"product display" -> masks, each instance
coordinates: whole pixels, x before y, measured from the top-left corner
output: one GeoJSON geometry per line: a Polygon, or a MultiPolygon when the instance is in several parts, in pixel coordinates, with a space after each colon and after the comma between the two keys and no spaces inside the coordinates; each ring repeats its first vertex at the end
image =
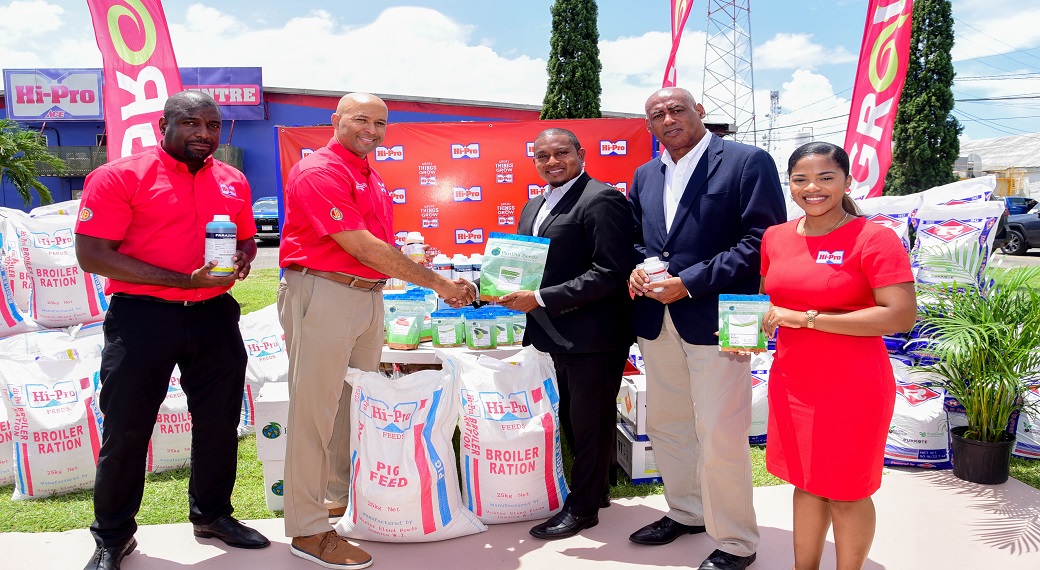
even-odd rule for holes
{"type": "Polygon", "coordinates": [[[486,246],[480,277],[480,300],[485,301],[497,301],[499,297],[520,290],[534,291],[539,288],[543,274],[549,246],[549,239],[529,236],[495,233],[491,233],[486,246]]]}

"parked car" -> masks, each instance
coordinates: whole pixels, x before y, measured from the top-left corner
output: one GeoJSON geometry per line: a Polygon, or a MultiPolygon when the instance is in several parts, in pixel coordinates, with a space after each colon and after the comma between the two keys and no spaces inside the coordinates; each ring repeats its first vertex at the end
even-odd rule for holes
{"type": "Polygon", "coordinates": [[[1007,222],[1007,239],[1001,249],[1004,253],[1011,255],[1024,255],[1031,248],[1040,247],[1040,206],[1035,205],[1026,213],[1009,215],[1007,222]]]}
{"type": "Polygon", "coordinates": [[[1022,196],[1005,196],[1005,202],[1010,215],[1025,214],[1032,208],[1037,205],[1038,202],[1034,199],[1022,196]]]}
{"type": "Polygon", "coordinates": [[[253,212],[257,233],[255,237],[259,241],[266,239],[270,239],[276,241],[280,239],[280,232],[277,200],[273,197],[263,197],[256,200],[253,205],[253,212]]]}

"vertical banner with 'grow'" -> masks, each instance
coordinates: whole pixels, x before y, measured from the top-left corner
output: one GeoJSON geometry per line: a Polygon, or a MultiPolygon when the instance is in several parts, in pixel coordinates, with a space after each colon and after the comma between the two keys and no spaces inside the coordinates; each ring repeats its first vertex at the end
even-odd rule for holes
{"type": "Polygon", "coordinates": [[[676,67],[675,63],[682,32],[694,4],[694,0],[671,0],[671,48],[661,88],[676,87],[676,67]]]}
{"type": "Polygon", "coordinates": [[[870,0],[860,54],[844,148],[850,156],[853,181],[850,192],[854,199],[881,196],[885,177],[892,161],[892,136],[898,105],[905,79],[910,46],[913,0],[870,0]]]}
{"type": "Polygon", "coordinates": [[[165,102],[169,95],[182,90],[182,83],[160,0],[88,0],[98,46],[102,54],[105,81],[104,100],[109,160],[124,157],[156,145],[159,139],[158,124],[165,102]]]}

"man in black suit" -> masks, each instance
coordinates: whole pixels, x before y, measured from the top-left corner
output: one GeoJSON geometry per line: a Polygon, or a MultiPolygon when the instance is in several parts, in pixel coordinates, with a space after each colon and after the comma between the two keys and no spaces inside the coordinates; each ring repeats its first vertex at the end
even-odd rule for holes
{"type": "Polygon", "coordinates": [[[632,246],[634,224],[630,206],[624,195],[610,186],[592,179],[584,170],[585,151],[574,134],[566,129],[550,128],[539,134],[534,143],[534,165],[548,185],[546,193],[526,203],[518,223],[518,233],[551,239],[541,288],[537,291],[518,291],[501,297],[500,304],[527,313],[527,328],[523,342],[551,355],[556,368],[561,399],[560,412],[564,433],[575,455],[572,469],[571,490],[560,513],[531,529],[531,535],[546,540],[566,538],[598,524],[598,509],[609,505],[609,471],[612,461],[616,415],[616,398],[634,334],[632,330],[632,305],[626,282],[635,264],[632,246]]]}

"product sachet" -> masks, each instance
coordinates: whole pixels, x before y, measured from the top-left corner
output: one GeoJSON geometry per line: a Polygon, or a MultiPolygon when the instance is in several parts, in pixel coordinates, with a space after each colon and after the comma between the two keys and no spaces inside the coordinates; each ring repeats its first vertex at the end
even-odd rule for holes
{"type": "Polygon", "coordinates": [[[480,300],[494,302],[502,296],[520,290],[536,291],[540,286],[546,261],[550,240],[546,238],[498,233],[489,234],[480,275],[480,300]]]}
{"type": "Polygon", "coordinates": [[[721,351],[743,351],[758,352],[767,350],[767,335],[762,329],[762,321],[770,306],[769,295],[746,295],[720,294],[719,299],[719,346],[721,351]]]}

